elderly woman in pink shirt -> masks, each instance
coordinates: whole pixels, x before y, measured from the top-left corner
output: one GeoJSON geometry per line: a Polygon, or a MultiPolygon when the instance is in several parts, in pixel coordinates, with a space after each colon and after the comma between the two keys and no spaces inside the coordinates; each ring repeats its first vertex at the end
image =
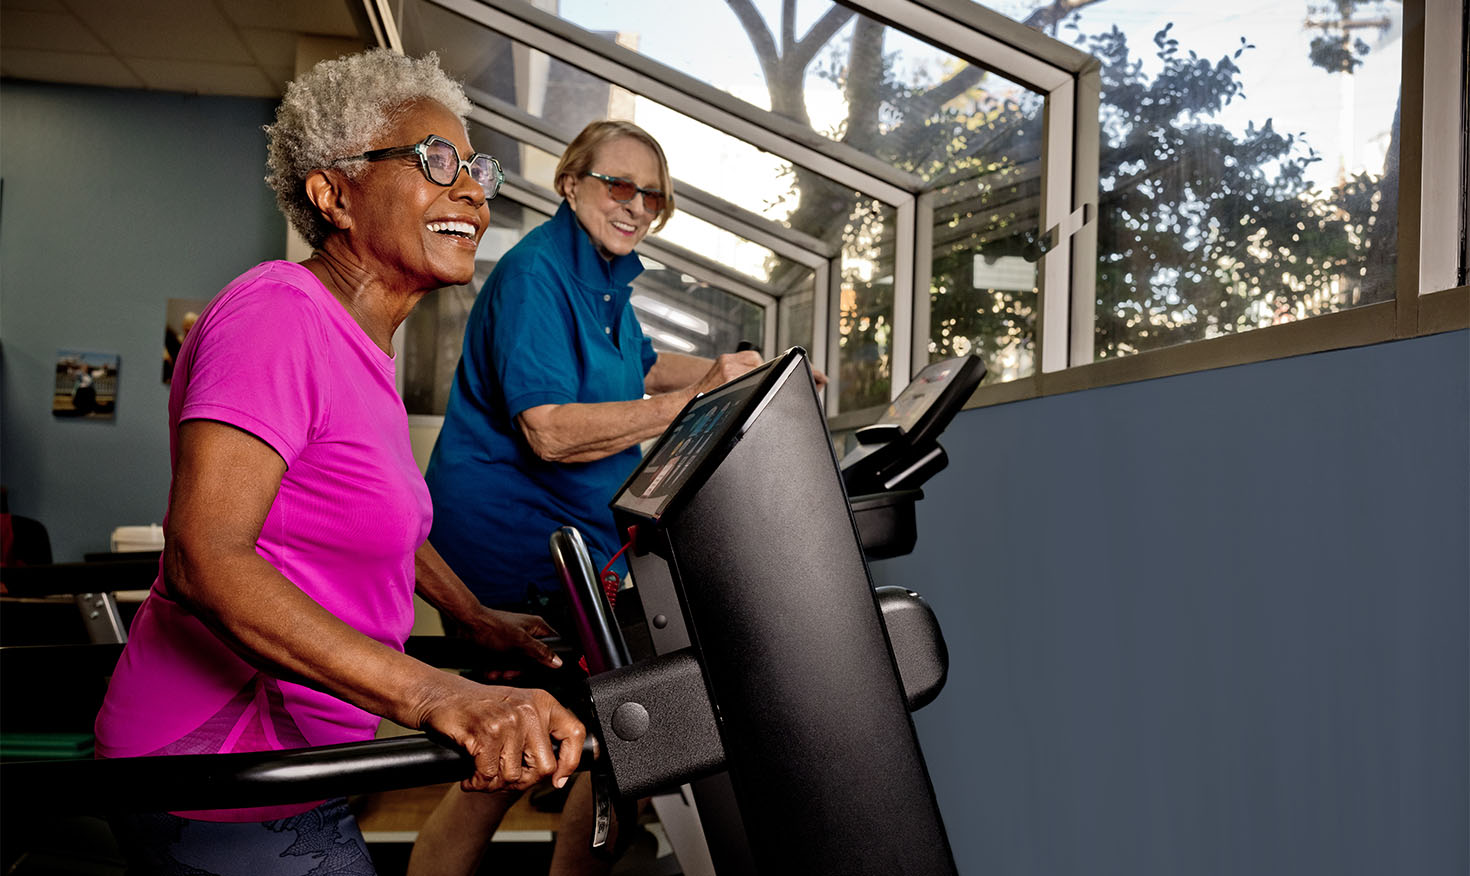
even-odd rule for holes
{"type": "MultiPolygon", "coordinates": [[[[463,783],[466,790],[526,789],[549,775],[560,786],[576,768],[586,731],[573,715],[543,691],[485,685],[434,669],[403,654],[417,592],[488,648],[524,653],[551,667],[561,663],[537,637],[551,633],[540,619],[482,607],[426,541],[432,517],[429,496],[411,453],[405,410],[395,388],[393,332],[425,293],[472,280],[475,250],[501,179],[498,162],[471,149],[464,121],[470,103],[431,56],[416,60],[376,50],[320,64],[290,85],[269,133],[270,182],[285,214],[315,251],[306,261],[258,264],[224,288],[190,331],[175,366],[169,405],[172,478],[160,575],[136,618],[97,722],[98,753],[105,757],[288,749],[372,738],[380,718],[437,732],[475,755],[476,774],[463,783]]],[[[292,876],[299,873],[373,874],[372,862],[344,800],[258,809],[128,815],[112,825],[135,873],[174,872],[292,876]]]]}

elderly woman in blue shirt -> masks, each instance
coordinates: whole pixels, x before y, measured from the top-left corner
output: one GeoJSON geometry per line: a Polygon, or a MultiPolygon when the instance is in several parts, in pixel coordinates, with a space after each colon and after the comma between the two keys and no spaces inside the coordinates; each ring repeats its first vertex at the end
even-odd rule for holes
{"type": "MultiPolygon", "coordinates": [[[[726,354],[713,360],[653,350],[630,305],[631,283],[644,268],[633,249],[651,229],[663,228],[674,208],[672,183],[663,150],[647,132],[627,121],[596,121],[572,141],[556,168],[555,187],[565,199],[552,219],[534,229],[497,263],[471,310],[443,424],[426,473],[435,513],[430,542],[485,605],[559,618],[545,603],[560,595],[547,547],[550,534],[564,524],[580,529],[596,566],[608,562],[621,545],[607,504],[640,459],[639,442],[660,435],[689,400],[748,371],[762,362],[754,351],[726,354]]],[[[472,872],[510,798],[465,794],[452,788],[420,835],[411,873],[472,872]]],[[[584,854],[592,810],[582,782],[566,804],[552,873],[592,873],[610,866],[584,854]]]]}

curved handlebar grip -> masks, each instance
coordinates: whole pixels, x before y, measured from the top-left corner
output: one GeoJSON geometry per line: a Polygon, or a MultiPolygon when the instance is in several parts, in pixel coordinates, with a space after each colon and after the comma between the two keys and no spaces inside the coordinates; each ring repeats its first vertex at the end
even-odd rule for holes
{"type": "Polygon", "coordinates": [[[573,621],[585,655],[589,672],[596,675],[631,663],[626,644],[617,625],[580,533],[574,527],[563,526],[550,536],[550,547],[553,563],[567,593],[573,621]]]}
{"type": "MultiPolygon", "coordinates": [[[[226,754],[157,756],[90,760],[23,761],[0,764],[0,783],[6,788],[5,806],[24,805],[30,811],[94,814],[239,808],[307,802],[335,797],[460,781],[474,774],[474,759],[466,752],[424,733],[311,748],[226,754]]],[[[596,738],[588,736],[578,770],[587,770],[601,752],[596,738]]]]}
{"type": "Polygon", "coordinates": [[[339,796],[463,780],[474,772],[474,760],[467,752],[447,747],[424,734],[303,749],[225,754],[157,756],[90,760],[0,763],[0,777],[10,799],[30,807],[57,812],[93,813],[238,808],[306,802],[339,796]]]}

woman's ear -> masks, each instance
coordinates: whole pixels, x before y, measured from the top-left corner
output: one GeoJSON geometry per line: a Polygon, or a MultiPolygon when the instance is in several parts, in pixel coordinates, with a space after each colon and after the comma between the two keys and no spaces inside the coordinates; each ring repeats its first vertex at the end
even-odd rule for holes
{"type": "Polygon", "coordinates": [[[570,174],[564,174],[556,181],[556,187],[558,191],[567,201],[570,206],[575,210],[576,205],[575,184],[575,178],[570,174]]]}
{"type": "Polygon", "coordinates": [[[317,169],[308,174],[304,183],[308,198],[330,224],[339,229],[345,230],[351,227],[350,200],[345,177],[338,172],[325,169],[317,169]]]}

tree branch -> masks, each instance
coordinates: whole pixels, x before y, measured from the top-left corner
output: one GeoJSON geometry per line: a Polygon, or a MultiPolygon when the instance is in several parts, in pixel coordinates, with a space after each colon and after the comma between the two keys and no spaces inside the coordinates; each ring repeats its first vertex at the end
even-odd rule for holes
{"type": "Polygon", "coordinates": [[[789,63],[796,63],[803,70],[815,55],[856,13],[835,3],[807,32],[796,44],[796,52],[787,59],[789,63]]]}
{"type": "Polygon", "coordinates": [[[745,31],[756,54],[764,76],[769,86],[780,81],[780,67],[781,59],[774,40],[762,16],[755,8],[751,0],[726,0],[727,4],[733,11],[745,31]]]}

